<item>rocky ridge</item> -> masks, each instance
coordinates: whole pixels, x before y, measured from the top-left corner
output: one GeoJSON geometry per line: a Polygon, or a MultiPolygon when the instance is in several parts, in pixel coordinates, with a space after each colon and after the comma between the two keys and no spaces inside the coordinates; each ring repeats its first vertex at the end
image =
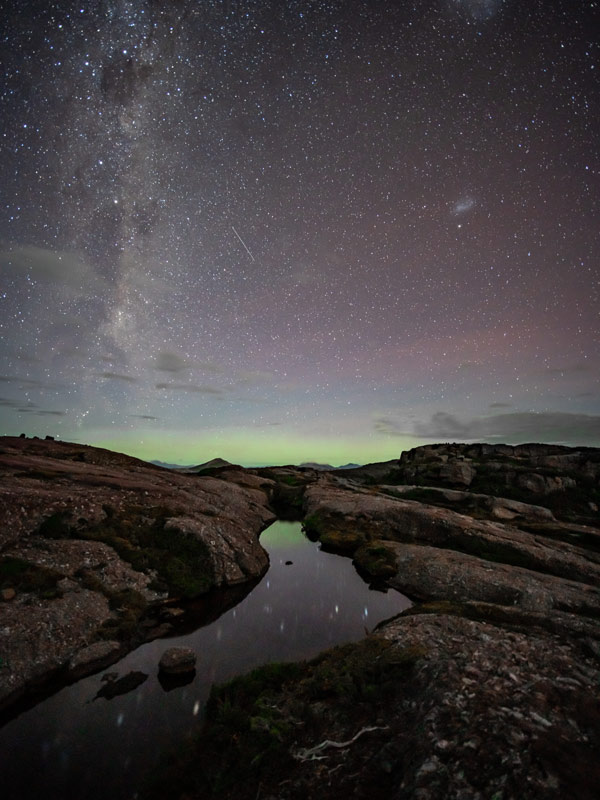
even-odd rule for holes
{"type": "Polygon", "coordinates": [[[397,588],[417,602],[411,609],[381,626],[360,643],[334,649],[307,664],[269,666],[214,690],[208,708],[208,722],[188,757],[179,758],[157,791],[162,797],[299,798],[318,793],[323,798],[396,798],[403,800],[507,800],[511,798],[595,798],[600,777],[594,754],[600,745],[600,514],[600,450],[539,445],[448,445],[417,447],[392,463],[368,465],[351,471],[322,473],[289,467],[256,472],[277,482],[274,497],[279,513],[303,517],[306,532],[327,548],[353,557],[357,568],[372,582],[397,588]]]}

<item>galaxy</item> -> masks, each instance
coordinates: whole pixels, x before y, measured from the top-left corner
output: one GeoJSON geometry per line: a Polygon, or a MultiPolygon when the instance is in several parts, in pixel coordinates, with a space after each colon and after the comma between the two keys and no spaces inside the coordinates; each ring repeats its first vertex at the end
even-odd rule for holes
{"type": "Polygon", "coordinates": [[[395,459],[403,449],[431,441],[549,442],[600,446],[599,245],[599,59],[597,2],[518,2],[511,0],[441,0],[375,3],[364,0],[202,0],[107,0],[85,3],[16,1],[2,11],[0,286],[0,427],[2,434],[50,435],[174,463],[199,463],[218,456],[245,465],[323,461],[335,464],[395,459]]]}

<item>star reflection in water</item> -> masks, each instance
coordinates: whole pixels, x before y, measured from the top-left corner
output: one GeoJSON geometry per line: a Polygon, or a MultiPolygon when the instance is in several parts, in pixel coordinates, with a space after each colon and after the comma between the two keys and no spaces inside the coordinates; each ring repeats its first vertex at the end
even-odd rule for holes
{"type": "Polygon", "coordinates": [[[90,703],[105,684],[99,672],[59,692],[10,722],[0,732],[0,751],[4,755],[2,771],[3,800],[37,800],[41,796],[85,796],[89,800],[133,798],[150,765],[199,723],[212,683],[225,681],[269,661],[290,661],[311,658],[330,646],[362,638],[368,621],[370,627],[410,605],[408,599],[395,592],[372,591],[354,570],[350,559],[326,553],[302,534],[300,523],[276,522],[261,535],[261,542],[271,557],[268,574],[245,596],[238,590],[221,595],[227,611],[220,615],[217,596],[202,601],[178,623],[177,636],[144,644],[109,669],[120,676],[142,671],[150,677],[128,693],[106,701],[90,703]],[[158,676],[158,663],[164,650],[173,646],[193,647],[198,657],[196,674],[185,678],[177,685],[162,686],[158,676]]]}

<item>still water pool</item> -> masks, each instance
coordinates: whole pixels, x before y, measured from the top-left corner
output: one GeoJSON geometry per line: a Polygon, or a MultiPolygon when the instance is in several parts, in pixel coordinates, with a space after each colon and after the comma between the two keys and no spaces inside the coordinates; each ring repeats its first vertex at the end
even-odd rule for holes
{"type": "Polygon", "coordinates": [[[0,730],[0,796],[5,800],[85,798],[89,800],[124,800],[136,797],[139,786],[165,750],[175,745],[200,722],[212,682],[222,682],[267,662],[299,660],[312,657],[330,646],[359,639],[379,622],[410,606],[410,600],[392,590],[386,593],[370,590],[354,569],[350,559],[326,553],[302,534],[300,523],[276,522],[261,535],[261,543],[270,554],[270,567],[266,575],[243,600],[209,624],[188,633],[144,644],[108,669],[70,685],[11,721],[0,730]],[[198,656],[196,676],[190,684],[165,690],[158,679],[157,667],[161,654],[168,648],[181,645],[193,648],[198,656]],[[101,677],[108,671],[122,676],[136,670],[149,676],[137,688],[110,701],[96,695],[106,684],[101,677]]]}

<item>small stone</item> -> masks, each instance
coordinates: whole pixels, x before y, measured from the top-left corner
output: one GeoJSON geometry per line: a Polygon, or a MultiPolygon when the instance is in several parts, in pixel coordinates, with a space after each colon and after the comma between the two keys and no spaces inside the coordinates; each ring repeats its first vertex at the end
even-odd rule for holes
{"type": "Polygon", "coordinates": [[[285,562],[285,565],[291,565],[294,563],[290,560],[289,560],[285,562]]]}
{"type": "Polygon", "coordinates": [[[81,592],[81,586],[74,580],[70,578],[66,577],[57,582],[57,589],[64,594],[70,592],[81,592]]]}
{"type": "Polygon", "coordinates": [[[174,619],[181,616],[185,613],[183,609],[176,607],[166,607],[160,610],[160,618],[164,620],[174,619]]]}
{"type": "Polygon", "coordinates": [[[174,647],[165,651],[162,656],[159,663],[159,670],[169,674],[179,674],[195,670],[196,658],[196,654],[192,649],[185,647],[174,647]]]}
{"type": "Polygon", "coordinates": [[[10,601],[14,599],[16,595],[15,589],[11,587],[2,590],[1,594],[2,600],[6,601],[10,601]]]}

